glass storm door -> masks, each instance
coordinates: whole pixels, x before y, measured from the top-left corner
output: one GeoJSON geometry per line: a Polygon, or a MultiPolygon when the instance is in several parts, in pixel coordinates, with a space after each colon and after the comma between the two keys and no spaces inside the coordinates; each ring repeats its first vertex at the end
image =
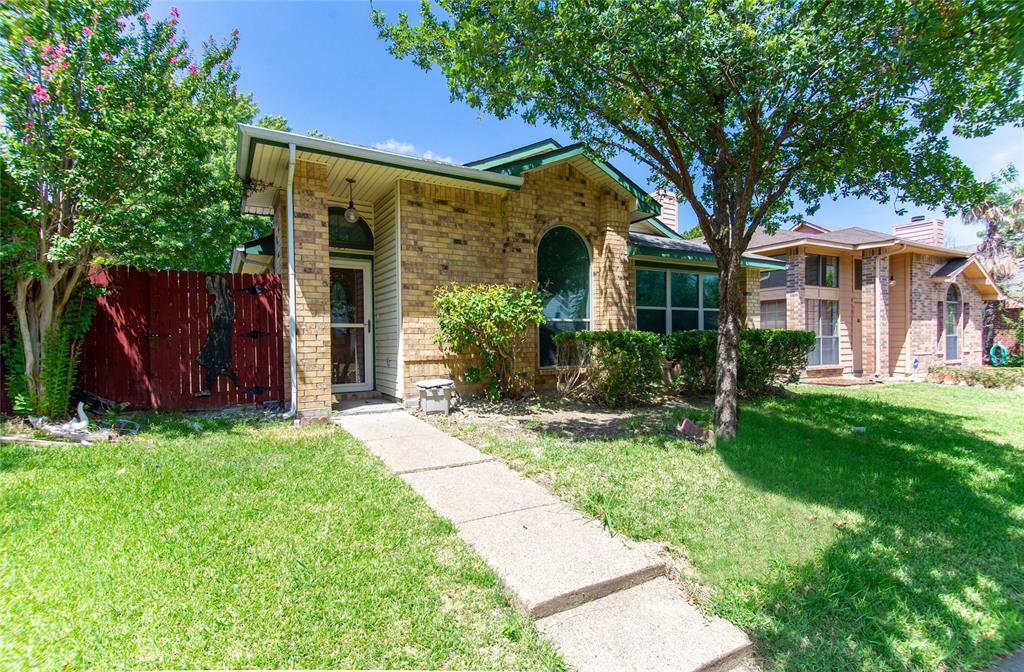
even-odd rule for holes
{"type": "Polygon", "coordinates": [[[330,306],[331,376],[332,392],[368,391],[374,389],[371,350],[372,319],[371,266],[369,261],[332,259],[329,284],[330,306]]]}

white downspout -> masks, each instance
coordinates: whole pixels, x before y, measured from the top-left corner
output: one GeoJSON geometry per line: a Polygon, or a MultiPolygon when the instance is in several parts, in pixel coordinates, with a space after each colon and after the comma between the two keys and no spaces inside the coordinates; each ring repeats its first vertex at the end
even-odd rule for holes
{"type": "MultiPolygon", "coordinates": [[[[286,207],[288,262],[289,351],[290,375],[290,408],[286,416],[294,418],[297,414],[297,345],[296,341],[297,329],[295,310],[296,294],[294,236],[293,184],[294,180],[295,152],[295,143],[290,143],[289,148],[289,155],[286,194],[286,207]]],[[[295,424],[299,423],[296,417],[295,424]]]]}

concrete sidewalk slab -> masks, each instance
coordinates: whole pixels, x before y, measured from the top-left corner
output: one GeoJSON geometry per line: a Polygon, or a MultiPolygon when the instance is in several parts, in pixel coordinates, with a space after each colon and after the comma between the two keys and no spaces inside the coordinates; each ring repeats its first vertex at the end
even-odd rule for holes
{"type": "Polygon", "coordinates": [[[462,523],[526,509],[559,504],[558,500],[541,486],[524,478],[500,462],[492,461],[465,466],[403,474],[402,478],[436,511],[456,524],[462,523]]]}
{"type": "Polygon", "coordinates": [[[667,579],[659,578],[538,621],[538,628],[552,640],[566,662],[580,672],[628,671],[729,670],[752,653],[751,642],[744,633],[723,619],[706,617],[686,601],[680,589],[667,579]]]}
{"type": "Polygon", "coordinates": [[[435,439],[452,438],[431,425],[416,418],[401,410],[396,410],[392,412],[335,417],[335,421],[356,438],[364,441],[369,440],[402,439],[415,437],[435,439]]]}
{"type": "Polygon", "coordinates": [[[493,457],[485,455],[464,443],[446,435],[439,437],[413,436],[362,441],[369,450],[378,457],[396,474],[403,474],[475,464],[494,461],[493,457]]]}
{"type": "Polygon", "coordinates": [[[637,548],[629,548],[619,539],[611,537],[596,521],[584,517],[562,504],[524,510],[465,523],[459,526],[460,533],[482,556],[499,575],[524,609],[535,618],[542,618],[663,575],[666,569],[664,562],[637,548]]]}

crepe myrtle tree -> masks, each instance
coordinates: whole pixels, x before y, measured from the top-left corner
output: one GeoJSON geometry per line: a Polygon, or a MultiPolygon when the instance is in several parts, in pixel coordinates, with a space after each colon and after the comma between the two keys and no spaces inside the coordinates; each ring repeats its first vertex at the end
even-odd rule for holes
{"type": "Polygon", "coordinates": [[[518,0],[424,0],[417,18],[374,11],[372,16],[391,53],[427,69],[439,65],[454,98],[501,118],[513,115],[561,128],[603,156],[624,152],[650,169],[653,183],[669,188],[692,209],[704,238],[716,257],[721,286],[714,422],[718,437],[734,437],[737,426],[737,351],[741,319],[741,258],[755,229],[775,230],[784,222],[797,219],[797,203],[813,211],[823,197],[848,196],[940,206],[950,213],[985,192],[965,164],[949,153],[946,134],[985,135],[1004,122],[1021,119],[1021,5],[975,0],[704,0],[578,0],[525,2],[518,0]]]}
{"type": "Polygon", "coordinates": [[[224,228],[238,223],[209,216],[211,204],[222,203],[234,189],[235,210],[240,192],[225,175],[216,153],[225,146],[225,132],[238,118],[255,113],[249,100],[235,93],[236,72],[229,61],[237,43],[237,33],[221,42],[210,39],[195,53],[177,27],[179,12],[172,6],[169,15],[156,20],[139,0],[8,0],[0,10],[0,156],[4,180],[0,253],[5,289],[13,301],[28,390],[39,398],[44,390],[40,370],[47,334],[58,327],[70,299],[95,264],[109,262],[161,267],[192,263],[212,246],[226,248],[224,228]]]}

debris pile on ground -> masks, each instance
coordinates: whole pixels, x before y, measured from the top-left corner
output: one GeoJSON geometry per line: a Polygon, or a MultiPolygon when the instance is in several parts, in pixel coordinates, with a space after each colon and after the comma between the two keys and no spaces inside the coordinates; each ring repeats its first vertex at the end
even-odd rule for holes
{"type": "Polygon", "coordinates": [[[688,418],[684,418],[676,430],[684,436],[700,443],[706,442],[710,439],[711,435],[710,431],[702,427],[688,418]]]}

